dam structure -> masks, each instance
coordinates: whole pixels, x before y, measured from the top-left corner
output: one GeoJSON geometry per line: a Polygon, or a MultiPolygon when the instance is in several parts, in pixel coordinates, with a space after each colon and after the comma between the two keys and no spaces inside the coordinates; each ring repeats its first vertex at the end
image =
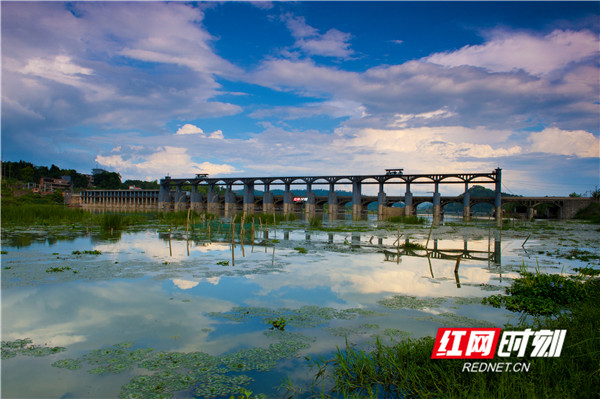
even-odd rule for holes
{"type": "Polygon", "coordinates": [[[376,203],[378,219],[383,220],[393,216],[415,216],[417,206],[424,203],[432,204],[433,223],[441,223],[444,206],[453,203],[461,203],[463,220],[471,220],[471,207],[482,202],[493,206],[495,220],[500,223],[504,205],[512,204],[519,214],[530,220],[534,217],[535,207],[546,205],[546,218],[569,219],[591,202],[592,198],[548,197],[503,197],[501,193],[502,172],[500,168],[488,173],[406,174],[400,169],[387,169],[384,175],[360,175],[235,177],[213,178],[201,173],[190,178],[173,178],[168,176],[160,180],[160,190],[85,190],[78,194],[72,194],[69,202],[71,206],[96,211],[158,211],[165,212],[187,210],[211,213],[230,217],[239,212],[254,213],[304,214],[306,221],[318,214],[327,213],[330,220],[345,218],[346,206],[351,206],[352,216],[355,220],[366,218],[368,204],[376,203]],[[469,189],[475,185],[493,185],[493,197],[471,197],[469,189]],[[461,185],[465,191],[459,195],[441,195],[441,189],[448,185],[461,185]],[[363,195],[363,187],[377,186],[377,195],[363,195]],[[430,195],[413,195],[413,187],[424,187],[430,195]],[[340,195],[340,189],[351,187],[347,195],[340,195]],[[316,195],[315,190],[321,192],[326,191],[328,195],[316,195]],[[388,195],[389,191],[400,192],[400,195],[388,195]],[[257,188],[262,189],[262,195],[258,194],[257,188]],[[329,190],[322,190],[323,186],[329,190]]]}
{"type": "Polygon", "coordinates": [[[173,178],[168,176],[160,180],[160,190],[86,190],[80,194],[79,201],[81,207],[91,209],[179,211],[190,209],[199,212],[223,214],[228,218],[238,212],[251,213],[278,213],[287,214],[303,212],[307,220],[319,213],[326,212],[332,220],[345,214],[347,204],[351,204],[353,220],[365,218],[368,204],[377,203],[378,219],[385,219],[391,216],[410,216],[416,214],[416,206],[425,202],[433,204],[433,220],[439,222],[444,204],[460,201],[463,205],[463,217],[469,221],[471,206],[477,202],[470,200],[469,186],[491,184],[495,186],[495,197],[482,200],[494,204],[496,220],[501,220],[501,169],[486,173],[424,174],[404,174],[401,169],[387,169],[385,174],[375,175],[281,176],[212,178],[204,174],[198,174],[191,178],[173,178]],[[441,196],[439,187],[446,184],[462,185],[465,191],[462,196],[441,196]],[[432,196],[414,196],[411,190],[418,185],[430,185],[432,196]],[[363,195],[363,187],[375,184],[378,188],[378,195],[363,195]],[[391,196],[386,194],[386,188],[402,186],[403,195],[391,196]],[[313,190],[321,186],[329,187],[327,196],[317,196],[313,190]],[[342,187],[351,187],[351,196],[337,195],[342,187]],[[273,187],[282,187],[283,195],[274,195],[273,187]],[[305,193],[302,197],[294,196],[294,188],[305,193]],[[263,195],[255,195],[256,186],[263,189],[263,195]],[[235,194],[241,187],[242,195],[235,194]],[[394,207],[398,203],[403,205],[394,207]]]}

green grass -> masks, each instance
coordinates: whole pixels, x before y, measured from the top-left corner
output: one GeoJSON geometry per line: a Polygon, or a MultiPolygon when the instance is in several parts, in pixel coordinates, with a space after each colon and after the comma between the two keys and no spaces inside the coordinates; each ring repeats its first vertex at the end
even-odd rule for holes
{"type": "Polygon", "coordinates": [[[95,215],[80,209],[72,209],[63,205],[53,204],[26,204],[5,206],[3,202],[2,207],[2,225],[58,225],[78,223],[93,223],[95,215]]]}
{"type": "Polygon", "coordinates": [[[312,216],[309,220],[309,227],[315,229],[320,229],[322,226],[323,221],[322,220],[320,217],[316,216],[312,216]]]}
{"type": "MultiPolygon", "coordinates": [[[[562,308],[569,312],[555,313],[554,317],[535,318],[531,323],[507,328],[511,330],[534,329],[566,329],[567,333],[561,356],[557,358],[532,358],[527,355],[522,358],[496,358],[485,362],[498,363],[530,363],[529,372],[463,372],[463,365],[471,360],[431,360],[434,340],[431,336],[413,340],[408,339],[387,347],[377,340],[374,350],[368,352],[352,346],[337,350],[334,358],[326,362],[316,362],[318,369],[312,387],[323,387],[326,380],[330,383],[328,389],[320,388],[322,397],[334,392],[338,397],[470,398],[596,398],[600,381],[599,357],[600,351],[600,307],[596,305],[600,299],[600,279],[586,277],[581,273],[577,278],[560,279],[567,293],[563,295],[549,295],[562,308]],[[572,286],[567,288],[565,282],[571,280],[572,286]]],[[[558,282],[557,277],[529,273],[513,282],[509,296],[531,298],[548,297],[549,282],[558,282]]],[[[526,304],[514,310],[539,314],[538,308],[526,304]]]]}
{"type": "Polygon", "coordinates": [[[386,219],[387,222],[394,223],[399,223],[417,225],[427,224],[428,222],[426,218],[412,215],[414,216],[393,216],[386,219]]]}

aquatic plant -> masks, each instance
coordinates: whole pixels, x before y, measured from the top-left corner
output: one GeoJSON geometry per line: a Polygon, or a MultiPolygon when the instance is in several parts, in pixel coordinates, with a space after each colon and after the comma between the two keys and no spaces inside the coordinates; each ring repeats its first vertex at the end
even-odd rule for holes
{"type": "Polygon", "coordinates": [[[71,254],[76,255],[88,254],[91,255],[98,255],[102,254],[102,252],[98,250],[86,250],[82,251],[76,250],[71,252],[73,253],[71,254]]]}
{"type": "Polygon", "coordinates": [[[438,315],[433,315],[417,317],[414,319],[419,320],[425,320],[434,322],[441,325],[445,327],[461,327],[480,328],[484,328],[488,327],[490,328],[497,327],[497,325],[493,323],[483,320],[476,319],[465,316],[459,315],[452,313],[445,312],[438,315]]]}
{"type": "Polygon", "coordinates": [[[61,267],[51,267],[46,269],[47,274],[48,273],[57,272],[63,272],[67,270],[72,270],[71,267],[67,266],[63,266],[61,267]]]}
{"type": "MultiPolygon", "coordinates": [[[[587,281],[576,281],[585,287],[587,295],[579,301],[569,301],[565,306],[568,312],[563,312],[555,318],[538,318],[531,324],[524,323],[516,327],[506,327],[512,329],[564,329],[568,331],[564,344],[565,349],[558,358],[532,358],[527,355],[523,358],[497,358],[488,360],[489,363],[508,362],[526,362],[530,364],[530,373],[467,373],[463,371],[465,362],[471,362],[470,359],[446,361],[431,361],[434,343],[433,337],[426,337],[416,340],[407,339],[390,346],[383,345],[377,339],[374,350],[367,352],[353,346],[338,350],[331,361],[315,363],[319,369],[314,378],[313,387],[318,386],[327,379],[331,384],[327,391],[322,387],[321,397],[334,393],[343,397],[360,397],[453,398],[476,397],[595,397],[600,383],[597,356],[600,351],[600,341],[597,337],[600,330],[600,308],[596,305],[600,299],[600,279],[594,278],[587,281]]],[[[526,275],[514,281],[524,280],[520,284],[533,284],[546,279],[532,280],[532,276],[526,275]]]]}
{"type": "Polygon", "coordinates": [[[427,308],[431,308],[438,307],[445,302],[446,302],[446,298],[423,297],[419,297],[402,295],[394,295],[393,297],[380,300],[378,303],[383,306],[387,308],[394,309],[410,309],[421,310],[427,308]]]}
{"type": "Polygon", "coordinates": [[[46,356],[62,352],[67,349],[63,347],[51,347],[35,345],[30,338],[26,338],[22,339],[18,339],[13,341],[1,341],[1,345],[0,358],[4,360],[6,359],[13,358],[20,355],[27,356],[33,356],[37,357],[46,356]]]}
{"type": "Polygon", "coordinates": [[[276,319],[270,321],[271,326],[272,325],[271,329],[277,329],[284,332],[286,324],[286,320],[282,317],[280,317],[276,319]]]}
{"type": "Polygon", "coordinates": [[[535,316],[546,315],[544,316],[555,315],[567,308],[584,300],[589,297],[589,290],[595,286],[600,286],[600,278],[591,278],[582,282],[581,278],[556,274],[533,273],[522,270],[520,278],[514,280],[511,285],[505,289],[505,295],[499,294],[483,298],[482,303],[491,305],[495,307],[503,307],[514,312],[521,312],[535,316]]]}
{"type": "Polygon", "coordinates": [[[227,261],[223,260],[225,261],[220,261],[216,263],[217,265],[224,266],[229,266],[229,261],[227,261]]]}
{"type": "Polygon", "coordinates": [[[263,323],[271,325],[270,321],[282,317],[286,320],[286,326],[297,327],[314,327],[328,322],[334,319],[353,319],[362,316],[368,316],[377,315],[377,313],[367,310],[356,308],[337,310],[333,308],[314,306],[304,306],[298,309],[290,309],[286,308],[272,309],[260,307],[234,307],[228,312],[211,312],[207,314],[212,317],[221,318],[239,322],[251,319],[262,318],[263,323]]]}
{"type": "Polygon", "coordinates": [[[308,252],[306,248],[300,246],[293,248],[300,253],[305,254],[308,252]]]}
{"type": "Polygon", "coordinates": [[[420,225],[428,223],[426,219],[422,217],[416,216],[393,216],[388,218],[387,217],[386,221],[392,223],[399,223],[415,225],[420,225]]]}
{"type": "Polygon", "coordinates": [[[322,224],[323,222],[321,218],[317,216],[312,216],[309,220],[309,227],[311,228],[318,229],[322,227],[322,224]]]}

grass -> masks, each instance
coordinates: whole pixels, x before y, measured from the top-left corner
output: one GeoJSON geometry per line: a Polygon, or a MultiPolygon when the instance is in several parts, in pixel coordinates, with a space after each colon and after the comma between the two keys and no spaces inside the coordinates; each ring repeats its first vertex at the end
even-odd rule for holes
{"type": "Polygon", "coordinates": [[[412,215],[414,216],[393,216],[386,219],[387,222],[394,223],[399,223],[417,225],[427,224],[428,222],[426,218],[412,215]]]}
{"type": "MultiPolygon", "coordinates": [[[[557,358],[531,358],[527,353],[525,357],[496,358],[485,362],[498,363],[530,363],[529,372],[463,372],[463,365],[471,360],[431,360],[434,340],[431,336],[413,340],[407,339],[390,346],[384,345],[377,339],[374,350],[368,352],[351,346],[338,350],[332,360],[325,362],[316,362],[318,369],[312,387],[323,387],[326,379],[329,383],[329,391],[341,397],[474,398],[510,398],[514,397],[543,398],[585,398],[597,397],[597,388],[600,384],[600,372],[598,358],[600,351],[600,307],[596,306],[600,298],[600,279],[586,276],[596,274],[585,271],[572,279],[563,276],[527,273],[515,280],[507,293],[509,298],[515,298],[514,311],[521,311],[533,315],[540,314],[540,309],[546,309],[546,304],[539,307],[535,305],[540,298],[548,298],[555,303],[552,309],[567,309],[567,312],[545,312],[555,316],[536,318],[529,324],[522,323],[510,330],[535,329],[566,329],[567,333],[561,356],[557,358]],[[551,290],[557,287],[556,283],[563,284],[564,293],[557,294],[551,290]]],[[[326,396],[325,388],[320,388],[322,396],[326,396]]]]}
{"type": "Polygon", "coordinates": [[[312,216],[309,220],[309,227],[315,229],[320,229],[322,226],[323,221],[322,220],[320,217],[316,216],[312,216]]]}

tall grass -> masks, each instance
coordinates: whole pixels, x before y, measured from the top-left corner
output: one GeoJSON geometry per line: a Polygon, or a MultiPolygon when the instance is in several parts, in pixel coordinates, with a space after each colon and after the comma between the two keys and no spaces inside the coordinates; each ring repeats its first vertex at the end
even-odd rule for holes
{"type": "Polygon", "coordinates": [[[409,216],[393,216],[386,219],[387,222],[396,223],[412,224],[415,225],[420,224],[424,224],[428,223],[426,218],[421,217],[413,215],[409,216]]]}
{"type": "MultiPolygon", "coordinates": [[[[563,313],[555,318],[537,318],[530,325],[521,324],[511,330],[530,328],[537,330],[546,329],[566,329],[567,333],[561,356],[557,358],[532,358],[528,355],[524,357],[498,358],[485,361],[492,363],[530,363],[529,372],[463,372],[464,363],[472,360],[431,360],[434,343],[434,339],[430,337],[414,340],[405,340],[391,346],[382,345],[378,339],[374,351],[368,352],[350,346],[343,350],[338,350],[333,361],[333,370],[330,376],[333,391],[346,396],[380,397],[382,393],[390,397],[425,398],[435,397],[454,398],[521,398],[587,398],[597,397],[600,380],[600,371],[598,367],[598,355],[600,351],[600,307],[596,306],[600,299],[600,279],[594,278],[586,282],[578,282],[578,289],[586,291],[586,297],[570,304],[571,313],[563,313]]],[[[326,374],[321,369],[315,381],[326,374]]],[[[541,284],[547,283],[544,279],[541,284]]]]}
{"type": "Polygon", "coordinates": [[[310,228],[313,228],[318,229],[322,227],[322,224],[323,222],[321,218],[317,216],[312,216],[309,220],[309,224],[310,228]]]}
{"type": "Polygon", "coordinates": [[[22,204],[24,205],[2,206],[1,215],[2,224],[19,225],[54,225],[80,223],[91,223],[94,218],[93,214],[80,209],[76,209],[68,208],[63,205],[41,204],[22,204]]]}

